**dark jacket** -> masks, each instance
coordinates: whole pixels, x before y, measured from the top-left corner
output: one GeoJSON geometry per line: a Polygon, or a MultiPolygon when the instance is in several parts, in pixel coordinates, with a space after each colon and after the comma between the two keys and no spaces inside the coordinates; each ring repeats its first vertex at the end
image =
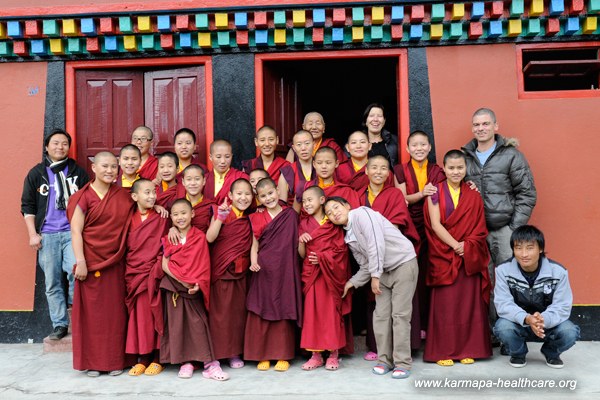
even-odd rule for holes
{"type": "Polygon", "coordinates": [[[382,130],[381,135],[386,147],[386,149],[389,155],[391,166],[395,166],[398,162],[398,139],[397,135],[392,134],[386,130],[382,130]]]}
{"type": "Polygon", "coordinates": [[[467,168],[466,180],[472,180],[478,188],[482,196],[484,203],[486,222],[489,230],[496,230],[508,225],[513,230],[527,223],[536,203],[537,195],[533,177],[527,161],[521,152],[516,149],[516,139],[505,139],[496,133],[495,138],[497,144],[495,149],[482,168],[476,155],[477,143],[475,139],[466,144],[463,150],[466,154],[467,168]]]}
{"type": "MultiPolygon", "coordinates": [[[[45,220],[48,205],[49,181],[45,163],[39,163],[30,170],[25,179],[23,189],[21,201],[21,213],[24,215],[28,214],[35,215],[35,224],[36,232],[40,233],[45,220]]],[[[82,168],[76,164],[75,160],[69,158],[68,163],[68,168],[67,181],[74,192],[85,185],[89,180],[87,172],[82,168]]]]}

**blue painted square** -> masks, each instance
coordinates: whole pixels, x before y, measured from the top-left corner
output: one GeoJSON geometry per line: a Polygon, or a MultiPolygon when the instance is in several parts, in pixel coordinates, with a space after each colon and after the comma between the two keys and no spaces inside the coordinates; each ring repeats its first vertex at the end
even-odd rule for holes
{"type": "Polygon", "coordinates": [[[559,15],[563,13],[565,9],[564,4],[564,0],[550,0],[549,11],[549,15],[554,16],[559,15]]]}
{"type": "Polygon", "coordinates": [[[171,19],[169,15],[161,15],[157,16],[157,29],[160,31],[167,32],[171,30],[171,19]]]}
{"type": "Polygon", "coordinates": [[[473,20],[477,20],[484,16],[485,10],[485,3],[483,2],[473,2],[472,5],[471,17],[473,20]]]}
{"type": "Polygon", "coordinates": [[[241,29],[247,29],[248,24],[248,20],[247,13],[240,12],[234,14],[234,19],[236,28],[241,29]]]}
{"type": "Polygon", "coordinates": [[[391,11],[391,22],[394,23],[400,23],[403,21],[404,15],[404,7],[402,6],[392,6],[391,11]]]}
{"type": "Polygon", "coordinates": [[[83,18],[80,20],[81,32],[83,34],[89,35],[91,34],[95,34],[96,30],[93,18],[83,18]]]}
{"type": "Polygon", "coordinates": [[[579,17],[569,17],[566,22],[565,27],[565,34],[571,35],[579,31],[580,27],[579,17]]]}
{"type": "Polygon", "coordinates": [[[117,37],[115,36],[105,36],[104,39],[104,46],[106,51],[116,51],[118,50],[117,37]]]}
{"type": "Polygon", "coordinates": [[[324,26],[325,22],[325,9],[315,9],[312,11],[313,17],[313,26],[319,27],[324,26]]]}
{"type": "Polygon", "coordinates": [[[503,34],[502,25],[502,21],[496,20],[494,20],[489,22],[489,27],[488,36],[489,38],[493,38],[501,36],[503,34]]]}
{"type": "Polygon", "coordinates": [[[8,21],[7,24],[7,36],[12,37],[20,37],[22,36],[22,32],[21,23],[18,21],[8,21]]]}
{"type": "Polygon", "coordinates": [[[332,28],[332,42],[335,43],[343,43],[344,39],[344,28],[342,27],[338,27],[336,28],[332,28]]]}
{"type": "Polygon", "coordinates": [[[419,40],[422,38],[423,34],[423,26],[419,24],[420,25],[411,25],[410,28],[409,36],[409,40],[419,40]]]}
{"type": "Polygon", "coordinates": [[[186,33],[188,32],[184,33],[180,33],[179,36],[179,44],[181,48],[188,48],[192,47],[191,33],[186,33]]]}
{"type": "Polygon", "coordinates": [[[255,42],[257,46],[262,45],[268,45],[268,30],[264,29],[266,30],[255,30],[255,42]]]}
{"type": "Polygon", "coordinates": [[[46,50],[45,41],[43,40],[31,40],[31,53],[34,54],[46,54],[46,50]]]}

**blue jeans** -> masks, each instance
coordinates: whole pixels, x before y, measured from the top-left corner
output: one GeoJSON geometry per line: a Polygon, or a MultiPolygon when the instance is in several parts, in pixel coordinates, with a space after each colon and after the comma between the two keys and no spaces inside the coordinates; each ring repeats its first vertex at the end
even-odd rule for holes
{"type": "Polygon", "coordinates": [[[68,283],[68,302],[72,305],[74,285],[73,265],[75,264],[75,258],[71,243],[71,234],[68,230],[67,232],[47,233],[42,233],[42,246],[38,254],[38,262],[45,275],[45,281],[46,293],[51,321],[54,328],[58,326],[63,326],[67,327],[69,324],[67,309],[65,289],[62,282],[63,272],[67,273],[68,283]]]}
{"type": "Polygon", "coordinates": [[[503,318],[498,318],[493,330],[495,334],[506,347],[510,356],[523,357],[527,354],[528,350],[526,341],[543,342],[541,351],[547,359],[552,359],[556,358],[562,353],[572,347],[580,336],[580,327],[567,320],[552,328],[545,329],[545,337],[542,339],[536,336],[529,326],[523,326],[503,318]]]}

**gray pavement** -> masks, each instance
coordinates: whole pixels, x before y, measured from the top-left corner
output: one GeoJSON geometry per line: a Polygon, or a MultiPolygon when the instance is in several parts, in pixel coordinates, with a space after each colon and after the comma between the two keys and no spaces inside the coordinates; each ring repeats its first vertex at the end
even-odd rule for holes
{"type": "Polygon", "coordinates": [[[332,373],[321,368],[309,372],[299,369],[304,359],[296,359],[288,372],[280,373],[273,370],[262,372],[256,370],[254,362],[239,370],[224,369],[232,375],[228,382],[219,382],[203,379],[198,370],[190,380],[177,379],[177,367],[171,366],[158,376],[129,377],[126,373],[118,377],[102,376],[98,378],[89,378],[84,373],[72,370],[71,353],[42,353],[42,344],[0,344],[0,400],[36,399],[43,400],[142,398],[147,399],[193,398],[250,399],[368,399],[455,398],[476,397],[544,399],[600,399],[600,342],[579,342],[575,347],[563,354],[565,368],[558,370],[547,367],[539,350],[540,344],[531,344],[527,367],[519,369],[508,366],[508,357],[500,356],[497,348],[493,359],[480,361],[472,365],[457,364],[452,367],[440,367],[434,364],[422,362],[420,353],[416,357],[411,378],[395,381],[390,374],[378,377],[370,372],[371,362],[363,361],[361,353],[343,359],[339,370],[332,373]],[[416,387],[421,384],[446,386],[438,389],[416,387]]]}

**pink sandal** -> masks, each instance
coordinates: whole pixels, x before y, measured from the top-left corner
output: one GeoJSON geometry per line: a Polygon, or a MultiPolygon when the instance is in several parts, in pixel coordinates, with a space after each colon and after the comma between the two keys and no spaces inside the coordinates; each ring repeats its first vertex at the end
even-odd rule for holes
{"type": "Polygon", "coordinates": [[[308,371],[316,369],[324,365],[323,359],[321,353],[315,352],[314,351],[312,356],[307,362],[302,365],[302,369],[306,371],[308,371]]]}
{"type": "Polygon", "coordinates": [[[222,370],[218,361],[213,361],[209,363],[205,363],[204,370],[202,373],[203,378],[212,379],[219,381],[225,381],[229,379],[229,375],[222,370]]]}
{"type": "Polygon", "coordinates": [[[339,369],[339,358],[337,357],[331,356],[327,358],[325,368],[327,370],[334,371],[339,369]]]}
{"type": "Polygon", "coordinates": [[[378,358],[378,354],[370,351],[366,353],[363,358],[368,361],[376,361],[378,358]]]}
{"type": "Polygon", "coordinates": [[[186,364],[182,364],[178,373],[178,377],[180,378],[187,379],[191,378],[193,375],[194,370],[194,366],[190,363],[184,363],[186,364]]]}
{"type": "Polygon", "coordinates": [[[230,368],[235,369],[243,368],[245,365],[244,361],[238,356],[234,356],[236,357],[231,357],[229,360],[229,364],[230,368]]]}

